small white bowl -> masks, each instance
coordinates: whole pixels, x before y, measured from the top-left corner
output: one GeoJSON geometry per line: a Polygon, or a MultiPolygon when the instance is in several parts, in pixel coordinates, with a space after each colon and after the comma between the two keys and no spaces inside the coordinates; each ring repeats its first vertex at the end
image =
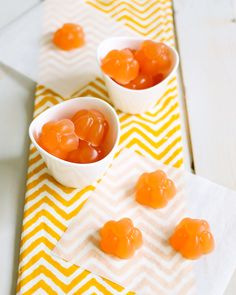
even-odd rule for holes
{"type": "MultiPolygon", "coordinates": [[[[176,71],[178,67],[179,61],[179,57],[177,51],[172,47],[165,43],[171,51],[173,55],[174,59],[174,63],[171,71],[168,75],[163,81],[156,85],[152,87],[146,89],[140,90],[134,90],[126,88],[120,85],[114,81],[107,75],[103,73],[107,89],[111,100],[116,108],[124,112],[132,114],[140,114],[145,112],[154,106],[164,93],[167,87],[168,81],[172,78],[176,71]]],[[[109,38],[101,42],[97,50],[97,56],[99,67],[102,59],[106,56],[108,52],[114,49],[120,50],[125,48],[138,49],[141,43],[145,40],[144,38],[126,37],[115,37],[109,38]]]]}
{"type": "Polygon", "coordinates": [[[81,188],[91,184],[96,180],[101,177],[111,163],[117,148],[120,136],[120,126],[118,116],[112,107],[107,103],[98,98],[90,97],[82,97],[68,100],[50,108],[41,114],[33,120],[29,128],[29,135],[32,142],[39,152],[46,163],[50,174],[60,183],[68,187],[81,188]],[[79,109],[95,109],[101,112],[109,123],[109,130],[105,140],[105,145],[106,149],[111,151],[102,159],[93,163],[83,164],[79,164],[65,161],[52,155],[39,146],[37,142],[37,138],[41,131],[43,125],[47,122],[55,120],[59,120],[65,118],[71,118],[79,109]]]}

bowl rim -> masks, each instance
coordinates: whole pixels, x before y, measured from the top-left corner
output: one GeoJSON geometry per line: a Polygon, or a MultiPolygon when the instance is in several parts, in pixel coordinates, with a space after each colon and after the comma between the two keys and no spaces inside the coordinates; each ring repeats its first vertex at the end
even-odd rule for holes
{"type": "Polygon", "coordinates": [[[152,90],[155,88],[157,88],[163,84],[165,84],[177,69],[179,65],[179,55],[176,49],[165,42],[161,41],[154,41],[154,40],[142,37],[133,37],[121,36],[119,37],[115,37],[107,38],[100,42],[100,43],[97,48],[97,61],[100,69],[107,80],[117,87],[125,91],[134,93],[147,92],[148,90],[152,90]],[[175,57],[175,63],[172,69],[168,75],[159,83],[155,85],[145,89],[130,89],[123,86],[117,83],[101,70],[101,57],[99,53],[103,44],[104,43],[110,41],[115,40],[125,40],[129,41],[130,40],[139,41],[139,42],[147,40],[151,40],[158,43],[162,43],[164,44],[171,50],[175,57]]]}
{"type": "Polygon", "coordinates": [[[59,103],[47,109],[41,113],[36,117],[31,122],[28,130],[31,141],[36,148],[40,153],[45,154],[50,158],[59,162],[65,165],[73,167],[81,167],[96,166],[106,160],[107,157],[115,151],[119,143],[121,130],[120,132],[120,124],[118,116],[116,112],[112,106],[107,102],[97,97],[86,96],[84,97],[75,97],[59,103]],[[112,148],[107,155],[103,158],[95,162],[89,163],[76,163],[67,161],[59,158],[51,154],[42,148],[37,142],[33,134],[33,128],[36,121],[41,119],[40,118],[41,116],[45,116],[49,113],[53,112],[57,108],[61,107],[63,105],[70,103],[75,100],[79,101],[79,100],[86,100],[92,100],[98,102],[110,110],[115,120],[117,129],[117,135],[114,143],[112,148]]]}

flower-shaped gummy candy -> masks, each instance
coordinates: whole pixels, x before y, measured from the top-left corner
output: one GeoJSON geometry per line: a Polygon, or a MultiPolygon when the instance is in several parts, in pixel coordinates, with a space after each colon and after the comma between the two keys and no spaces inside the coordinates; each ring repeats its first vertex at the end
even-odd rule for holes
{"type": "Polygon", "coordinates": [[[172,56],[171,52],[167,46],[163,43],[157,43],[150,40],[145,40],[141,45],[140,49],[137,50],[135,54],[135,58],[138,60],[140,67],[142,73],[149,74],[153,76],[154,77],[159,74],[163,73],[167,74],[170,70],[172,65],[172,56]]]}
{"type": "Polygon", "coordinates": [[[124,86],[127,88],[139,90],[144,89],[151,87],[155,85],[154,80],[152,76],[148,74],[140,73],[137,77],[126,85],[124,86]]]}
{"type": "Polygon", "coordinates": [[[210,253],[214,248],[214,240],[213,236],[210,231],[209,225],[207,221],[198,219],[184,218],[177,226],[174,232],[169,240],[170,245],[177,251],[181,253],[185,258],[190,259],[196,259],[200,257],[204,254],[210,253]]]}
{"type": "Polygon", "coordinates": [[[101,63],[101,67],[104,73],[111,77],[113,79],[118,83],[124,85],[128,84],[129,82],[133,80],[138,76],[139,70],[139,65],[132,52],[128,49],[124,49],[122,50],[113,50],[108,53],[102,60],[101,63]]]}
{"type": "Polygon", "coordinates": [[[132,221],[128,218],[124,218],[116,222],[112,220],[104,224],[103,228],[100,230],[100,234],[101,238],[100,245],[101,250],[108,254],[113,255],[122,259],[126,259],[132,257],[137,249],[141,247],[142,243],[142,234],[139,229],[134,227],[132,221]]]}
{"type": "Polygon", "coordinates": [[[108,130],[108,123],[105,119],[103,115],[103,114],[96,110],[87,110],[83,109],[83,110],[78,111],[72,118],[75,127],[75,131],[79,138],[86,141],[95,147],[101,145],[105,137],[108,130]]]}
{"type": "Polygon", "coordinates": [[[172,180],[170,180],[162,170],[158,170],[150,173],[143,173],[138,180],[136,187],[136,201],[143,205],[145,205],[154,208],[162,208],[166,206],[169,200],[173,198],[176,193],[176,189],[174,184],[172,180]]]}
{"type": "Polygon", "coordinates": [[[43,125],[40,136],[39,135],[38,141],[39,145],[48,152],[53,155],[57,157],[65,160],[69,152],[73,151],[73,150],[77,149],[78,145],[78,138],[76,134],[75,135],[74,125],[70,119],[64,119],[56,122],[49,122],[43,125]]]}
{"type": "Polygon", "coordinates": [[[82,27],[80,25],[71,23],[66,23],[54,33],[53,40],[54,44],[61,49],[66,50],[70,50],[78,48],[84,45],[85,41],[84,34],[82,27]]]}
{"type": "Polygon", "coordinates": [[[68,157],[67,158],[68,161],[76,163],[90,163],[95,162],[99,160],[104,157],[104,155],[101,148],[97,147],[94,147],[86,141],[80,140],[79,143],[79,145],[77,149],[69,153],[68,157]]]}

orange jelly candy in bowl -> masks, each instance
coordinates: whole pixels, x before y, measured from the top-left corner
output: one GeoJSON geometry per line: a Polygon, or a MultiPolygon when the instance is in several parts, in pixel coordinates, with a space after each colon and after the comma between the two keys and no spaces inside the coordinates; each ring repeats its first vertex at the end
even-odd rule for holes
{"type": "Polygon", "coordinates": [[[79,145],[77,149],[69,153],[67,160],[68,161],[76,163],[84,163],[84,164],[88,163],[92,163],[97,161],[104,157],[105,155],[100,147],[95,147],[88,143],[88,142],[81,140],[79,141],[79,145]]]}
{"type": "Polygon", "coordinates": [[[174,184],[172,180],[168,178],[164,171],[159,170],[149,173],[143,173],[138,180],[136,187],[136,201],[141,204],[147,206],[154,208],[162,208],[166,206],[169,201],[173,198],[176,193],[176,189],[174,184]]]}
{"type": "Polygon", "coordinates": [[[161,73],[166,73],[170,72],[171,68],[172,68],[173,60],[172,54],[169,48],[164,43],[160,43],[149,40],[145,40],[141,45],[139,49],[135,52],[135,57],[139,63],[140,67],[142,73],[149,74],[153,76],[155,76],[161,73]]]}
{"type": "Polygon", "coordinates": [[[114,221],[112,220],[105,223],[103,227],[100,231],[101,240],[100,245],[101,250],[108,254],[113,255],[122,259],[126,259],[132,257],[137,249],[139,249],[143,243],[142,238],[142,234],[140,230],[134,226],[131,219],[127,218],[123,218],[118,221],[114,221]]]}
{"type": "Polygon", "coordinates": [[[104,139],[107,133],[109,126],[102,113],[96,110],[89,110],[83,109],[79,111],[72,117],[72,122],[74,123],[75,127],[75,131],[78,137],[83,140],[88,142],[95,147],[100,145],[104,139]]]}
{"type": "Polygon", "coordinates": [[[169,240],[170,245],[177,251],[181,253],[184,258],[191,259],[199,259],[202,255],[207,254],[213,251],[214,247],[214,238],[210,230],[209,225],[207,221],[198,219],[184,218],[176,227],[172,235],[169,240]]]}
{"type": "Polygon", "coordinates": [[[111,163],[117,150],[120,137],[120,125],[118,116],[114,109],[106,102],[100,99],[92,97],[79,97],[67,100],[49,108],[40,114],[34,119],[29,128],[29,132],[30,138],[33,144],[39,152],[46,164],[49,172],[58,182],[65,186],[82,189],[86,186],[90,185],[101,177],[107,169],[111,163]],[[99,146],[94,146],[88,141],[84,143],[82,139],[76,134],[76,130],[74,122],[67,118],[71,118],[80,110],[96,110],[100,115],[101,119],[97,120],[103,122],[102,129],[106,129],[104,137],[99,146]],[[68,123],[63,125],[60,121],[68,123]],[[76,151],[80,150],[80,156],[76,151]],[[59,150],[60,155],[56,154],[59,150]]]}
{"type": "Polygon", "coordinates": [[[71,23],[66,23],[54,33],[53,39],[53,43],[58,47],[63,50],[67,50],[66,51],[78,48],[84,45],[85,41],[85,39],[83,29],[80,25],[71,23]]]}
{"type": "Polygon", "coordinates": [[[139,90],[144,89],[151,87],[155,85],[153,77],[150,75],[149,74],[139,73],[139,75],[133,80],[126,85],[125,86],[126,88],[139,90]]]}
{"type": "Polygon", "coordinates": [[[73,150],[77,149],[79,140],[77,135],[75,134],[75,130],[74,125],[71,120],[67,119],[63,119],[55,122],[49,122],[43,125],[40,136],[39,135],[38,141],[39,145],[48,152],[53,155],[57,157],[65,160],[69,152],[73,151],[73,150]]]}
{"type": "Polygon", "coordinates": [[[164,43],[160,43],[149,40],[145,40],[140,37],[112,37],[102,41],[97,48],[97,59],[100,67],[103,73],[109,97],[116,109],[118,109],[126,113],[135,114],[141,114],[152,108],[163,95],[167,88],[169,83],[177,69],[179,61],[179,56],[175,49],[164,43]]]}
{"type": "Polygon", "coordinates": [[[113,79],[118,83],[124,85],[128,84],[129,82],[133,80],[138,76],[139,72],[139,65],[132,52],[128,49],[124,49],[120,50],[112,50],[102,59],[101,63],[101,67],[104,73],[106,74],[113,79]]]}

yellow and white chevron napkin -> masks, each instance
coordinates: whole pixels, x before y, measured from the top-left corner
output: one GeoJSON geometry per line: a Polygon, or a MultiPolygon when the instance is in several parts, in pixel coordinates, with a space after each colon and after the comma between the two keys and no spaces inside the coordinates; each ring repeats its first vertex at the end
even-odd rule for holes
{"type": "MultiPolygon", "coordinates": [[[[44,26],[42,35],[38,35],[40,29],[31,30],[32,35],[16,34],[17,29],[8,33],[16,38],[8,38],[7,50],[13,52],[12,47],[17,57],[13,59],[12,54],[6,62],[32,78],[45,77],[37,87],[35,97],[35,104],[34,117],[50,107],[67,99],[69,95],[60,95],[61,89],[64,93],[75,92],[71,97],[80,96],[94,96],[102,99],[109,100],[104,82],[98,75],[93,79],[95,69],[88,60],[93,59],[95,64],[95,51],[83,56],[83,64],[79,67],[80,61],[75,58],[75,54],[55,57],[49,44],[50,36],[55,28],[59,26],[65,21],[81,21],[85,30],[87,41],[97,43],[101,40],[119,33],[127,35],[137,34],[142,37],[174,44],[173,12],[171,0],[131,0],[48,0],[43,2],[44,16],[43,23],[40,22],[41,10],[31,16],[29,21],[22,23],[21,28],[24,33],[27,26],[34,28],[35,22],[44,26]],[[40,72],[37,71],[29,53],[23,45],[27,44],[28,49],[34,47],[41,39],[40,60],[40,72]],[[64,88],[72,69],[78,74],[76,81],[77,87],[72,83],[68,89],[64,88]],[[55,76],[61,81],[64,75],[63,83],[57,84],[55,76]],[[87,72],[87,66],[91,66],[91,73],[87,72]],[[48,70],[50,74],[49,80],[46,79],[48,70]],[[67,66],[63,63],[61,59],[66,60],[67,66]],[[83,81],[83,74],[88,78],[83,81]],[[55,90],[49,89],[47,85],[55,90]]],[[[22,231],[17,294],[21,295],[44,294],[69,295],[80,294],[129,295],[133,294],[119,285],[95,275],[52,255],[51,252],[66,229],[83,206],[93,187],[88,187],[82,190],[76,190],[64,187],[57,183],[49,174],[42,159],[32,144],[30,148],[26,193],[22,231]]],[[[176,167],[183,165],[180,119],[176,78],[173,78],[168,85],[166,92],[153,109],[143,115],[133,116],[118,112],[122,131],[119,148],[133,148],[140,153],[161,161],[166,164],[176,167]]]]}
{"type": "Polygon", "coordinates": [[[109,170],[107,174],[101,181],[91,196],[85,207],[78,215],[75,221],[67,230],[55,248],[54,253],[66,260],[105,278],[109,279],[139,294],[146,295],[166,294],[173,295],[193,294],[194,284],[194,278],[192,270],[192,262],[184,259],[169,246],[167,241],[176,224],[185,214],[185,203],[183,191],[183,185],[184,179],[182,170],[174,169],[159,163],[149,158],[145,158],[130,150],[124,150],[116,159],[109,170]],[[143,233],[144,243],[141,249],[131,259],[125,260],[116,259],[102,252],[98,247],[99,241],[99,230],[105,222],[112,219],[117,220],[123,217],[128,217],[132,219],[134,223],[143,233]],[[134,189],[137,179],[143,172],[156,170],[158,168],[165,170],[170,178],[173,179],[177,187],[178,193],[165,209],[159,210],[150,209],[140,205],[135,201],[134,194],[134,189]]]}

